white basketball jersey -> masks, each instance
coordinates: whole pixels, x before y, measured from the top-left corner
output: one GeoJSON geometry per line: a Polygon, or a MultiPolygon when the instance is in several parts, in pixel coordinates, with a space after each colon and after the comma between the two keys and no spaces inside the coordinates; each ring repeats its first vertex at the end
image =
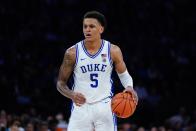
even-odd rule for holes
{"type": "Polygon", "coordinates": [[[107,40],[102,40],[101,46],[97,53],[93,55],[89,54],[87,50],[84,45],[84,41],[79,42],[75,45],[76,49],[76,62],[74,70],[74,86],[73,84],[74,91],[82,93],[85,97],[87,103],[91,103],[99,101],[107,97],[112,95],[111,88],[112,88],[112,84],[111,75],[113,67],[112,66],[112,62],[110,54],[110,42],[106,41],[107,40]]]}

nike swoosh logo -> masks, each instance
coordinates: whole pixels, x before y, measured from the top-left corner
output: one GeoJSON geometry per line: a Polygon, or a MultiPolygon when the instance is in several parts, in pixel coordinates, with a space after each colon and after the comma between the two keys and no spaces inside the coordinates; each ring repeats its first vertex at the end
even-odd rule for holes
{"type": "Polygon", "coordinates": [[[81,61],[87,59],[85,58],[81,58],[81,61]]]}

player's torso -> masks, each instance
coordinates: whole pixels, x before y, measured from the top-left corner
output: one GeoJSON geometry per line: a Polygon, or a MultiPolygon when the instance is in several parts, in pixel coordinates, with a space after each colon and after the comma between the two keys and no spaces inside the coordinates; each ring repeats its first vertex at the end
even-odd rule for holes
{"type": "Polygon", "coordinates": [[[111,79],[112,67],[112,63],[110,55],[110,44],[108,41],[102,40],[102,43],[100,48],[97,52],[96,54],[92,55],[88,53],[84,46],[84,41],[82,41],[76,44],[76,64],[74,70],[74,90],[81,93],[85,95],[87,102],[91,103],[102,99],[111,95],[111,91],[112,83],[111,79]]]}

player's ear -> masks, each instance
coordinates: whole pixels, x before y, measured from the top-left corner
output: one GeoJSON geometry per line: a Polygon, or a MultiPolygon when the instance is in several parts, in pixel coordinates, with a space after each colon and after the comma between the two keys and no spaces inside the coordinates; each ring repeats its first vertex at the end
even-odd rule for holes
{"type": "Polygon", "coordinates": [[[104,31],[104,27],[102,26],[100,26],[100,33],[101,35],[104,31]]]}

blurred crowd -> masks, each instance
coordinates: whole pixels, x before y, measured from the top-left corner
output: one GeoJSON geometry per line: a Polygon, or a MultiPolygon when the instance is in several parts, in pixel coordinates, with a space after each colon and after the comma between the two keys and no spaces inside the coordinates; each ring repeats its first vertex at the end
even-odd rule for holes
{"type": "MultiPolygon", "coordinates": [[[[96,1],[88,0],[84,1],[76,0],[54,0],[30,1],[22,0],[18,1],[11,0],[9,1],[0,1],[0,14],[1,18],[0,23],[0,109],[4,109],[7,113],[7,127],[11,126],[16,115],[19,120],[22,127],[25,129],[29,122],[20,119],[32,118],[31,114],[28,110],[34,108],[45,118],[43,124],[40,120],[38,125],[47,125],[52,120],[56,120],[55,115],[59,112],[63,112],[66,122],[70,114],[70,106],[71,101],[59,94],[56,89],[56,80],[58,75],[58,71],[66,49],[83,38],[82,29],[82,18],[85,12],[91,10],[96,10],[102,12],[106,17],[108,22],[103,38],[119,46],[122,50],[127,67],[134,81],[134,87],[138,93],[139,97],[139,103],[135,114],[127,120],[132,128],[143,130],[142,126],[155,130],[159,130],[168,118],[174,115],[181,107],[185,107],[189,116],[195,112],[196,106],[193,101],[195,93],[191,90],[195,89],[194,72],[196,53],[196,10],[194,6],[194,2],[190,0],[155,0],[157,1],[133,0],[108,1],[102,0],[96,1]],[[154,129],[153,124],[161,126],[154,129]],[[138,124],[142,127],[138,129],[138,124]],[[28,112],[26,115],[22,113],[28,112]]],[[[122,91],[124,89],[114,71],[113,76],[115,93],[122,91]]],[[[37,115],[36,119],[43,120],[37,115]]],[[[125,122],[121,119],[118,123],[125,122]]],[[[71,78],[69,84],[73,84],[71,78]]],[[[186,127],[190,126],[188,121],[186,127]]],[[[182,125],[175,125],[180,127],[182,125]]]]}

